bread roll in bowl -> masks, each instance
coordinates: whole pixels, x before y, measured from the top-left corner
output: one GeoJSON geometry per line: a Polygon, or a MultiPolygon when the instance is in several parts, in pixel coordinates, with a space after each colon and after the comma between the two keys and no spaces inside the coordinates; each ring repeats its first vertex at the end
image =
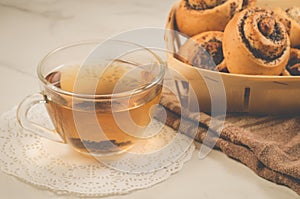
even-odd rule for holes
{"type": "Polygon", "coordinates": [[[292,48],[291,51],[289,61],[287,66],[287,70],[289,73],[290,74],[294,76],[300,76],[300,50],[295,48],[292,48]]]}
{"type": "Polygon", "coordinates": [[[253,75],[279,75],[284,71],[289,59],[290,53],[290,41],[288,33],[285,27],[275,15],[272,11],[256,7],[247,9],[235,15],[225,28],[223,40],[223,51],[228,70],[231,73],[253,75]]]}
{"type": "Polygon", "coordinates": [[[237,12],[241,10],[243,5],[243,0],[181,0],[177,9],[176,8],[175,16],[178,30],[188,36],[193,36],[200,33],[208,31],[223,31],[226,25],[229,21],[235,14],[237,12]]]}
{"type": "Polygon", "coordinates": [[[226,65],[224,59],[222,48],[223,32],[217,31],[207,31],[209,32],[204,32],[196,35],[188,39],[179,49],[178,53],[176,54],[176,58],[183,62],[196,67],[201,68],[218,71],[222,71],[226,70],[226,65]]]}
{"type": "Polygon", "coordinates": [[[285,23],[286,27],[289,31],[290,39],[292,48],[293,47],[299,47],[300,45],[300,8],[296,7],[292,7],[284,11],[283,9],[279,8],[275,8],[274,11],[278,16],[282,18],[282,20],[287,20],[288,22],[289,23],[285,23]]]}

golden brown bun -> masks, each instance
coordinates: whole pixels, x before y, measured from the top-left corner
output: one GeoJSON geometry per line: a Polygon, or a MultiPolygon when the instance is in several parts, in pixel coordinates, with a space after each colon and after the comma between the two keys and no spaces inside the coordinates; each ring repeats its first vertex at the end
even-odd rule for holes
{"type": "Polygon", "coordinates": [[[260,8],[249,8],[235,15],[232,20],[228,24],[224,32],[223,43],[223,51],[227,67],[230,73],[254,75],[280,75],[284,70],[289,58],[290,52],[290,41],[289,36],[285,27],[280,21],[279,19],[274,16],[273,12],[260,8]]]}
{"type": "Polygon", "coordinates": [[[183,62],[193,66],[206,69],[215,70],[221,71],[225,69],[224,57],[223,55],[222,48],[223,32],[217,31],[210,31],[198,34],[188,39],[180,48],[176,57],[183,62]]]}
{"type": "Polygon", "coordinates": [[[300,22],[300,7],[292,7],[288,9],[287,8],[286,12],[289,16],[299,24],[300,22]]]}
{"type": "Polygon", "coordinates": [[[294,8],[296,7],[288,9],[285,12],[283,9],[279,8],[275,8],[274,11],[278,16],[282,18],[282,20],[286,20],[289,22],[285,24],[287,28],[290,31],[289,35],[290,33],[291,46],[294,47],[300,46],[300,8],[294,8]]]}
{"type": "Polygon", "coordinates": [[[287,67],[288,72],[292,75],[297,76],[299,76],[300,74],[300,50],[295,48],[292,48],[291,50],[290,57],[287,67]]]}
{"type": "Polygon", "coordinates": [[[178,30],[188,36],[192,36],[203,32],[210,31],[223,31],[226,25],[236,12],[240,11],[242,7],[243,1],[241,0],[225,0],[225,2],[222,0],[181,0],[181,1],[175,13],[176,21],[178,30]]]}

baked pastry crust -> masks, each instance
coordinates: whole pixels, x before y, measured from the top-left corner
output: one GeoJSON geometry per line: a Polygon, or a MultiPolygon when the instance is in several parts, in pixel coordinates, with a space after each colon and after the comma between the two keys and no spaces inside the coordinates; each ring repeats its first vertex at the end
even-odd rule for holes
{"type": "Polygon", "coordinates": [[[193,36],[200,33],[208,31],[224,31],[225,27],[229,21],[236,13],[242,9],[243,4],[243,0],[181,0],[176,10],[175,14],[177,26],[178,30],[184,34],[188,36],[193,36]]]}
{"type": "Polygon", "coordinates": [[[223,50],[226,63],[229,72],[231,73],[253,75],[280,75],[284,70],[286,65],[287,65],[290,54],[290,41],[288,33],[285,27],[275,15],[272,11],[271,11],[256,7],[247,9],[235,15],[232,20],[228,24],[224,32],[223,43],[223,50]]]}
{"type": "Polygon", "coordinates": [[[296,76],[300,76],[300,50],[295,48],[292,48],[291,51],[289,61],[287,66],[287,70],[289,73],[290,74],[296,76]]]}
{"type": "Polygon", "coordinates": [[[217,31],[210,31],[198,34],[188,39],[180,48],[176,56],[180,60],[185,63],[186,63],[195,67],[219,71],[223,71],[226,69],[226,65],[224,61],[223,51],[222,48],[223,32],[217,31]]]}
{"type": "Polygon", "coordinates": [[[289,31],[291,43],[292,48],[293,47],[299,47],[300,45],[300,8],[295,7],[291,7],[293,8],[290,8],[285,11],[283,9],[279,8],[275,8],[274,11],[282,20],[287,20],[288,22],[289,23],[285,23],[286,27],[289,31]]]}

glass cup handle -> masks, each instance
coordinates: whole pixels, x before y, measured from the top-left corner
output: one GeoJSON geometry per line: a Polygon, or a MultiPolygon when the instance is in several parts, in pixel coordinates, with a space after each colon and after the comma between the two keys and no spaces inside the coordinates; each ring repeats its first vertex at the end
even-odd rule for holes
{"type": "Polygon", "coordinates": [[[31,108],[35,105],[39,104],[41,105],[47,103],[43,95],[39,93],[38,93],[27,96],[23,101],[22,101],[18,107],[17,112],[17,118],[19,123],[23,128],[32,132],[42,137],[44,137],[50,140],[61,143],[65,143],[64,139],[62,139],[60,135],[54,130],[49,129],[29,120],[28,117],[28,113],[31,108]]]}

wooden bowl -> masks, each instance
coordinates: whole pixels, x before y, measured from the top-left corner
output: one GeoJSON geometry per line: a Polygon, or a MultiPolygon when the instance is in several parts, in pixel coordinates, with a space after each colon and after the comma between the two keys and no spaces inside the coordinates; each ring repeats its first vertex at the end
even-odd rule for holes
{"type": "MultiPolygon", "coordinates": [[[[300,113],[300,76],[271,76],[243,75],[224,73],[198,68],[191,66],[180,61],[174,57],[174,52],[178,52],[179,47],[185,42],[187,38],[183,36],[178,32],[171,30],[176,30],[175,12],[177,4],[175,4],[169,13],[169,17],[166,26],[166,30],[165,39],[168,51],[173,53],[167,53],[167,61],[168,67],[180,74],[177,78],[188,82],[190,87],[194,90],[198,100],[198,104],[201,111],[208,112],[212,112],[212,101],[214,105],[225,103],[222,99],[225,93],[227,112],[249,113],[258,114],[295,114],[300,113]]],[[[189,102],[192,104],[196,102],[189,102]]]]}

